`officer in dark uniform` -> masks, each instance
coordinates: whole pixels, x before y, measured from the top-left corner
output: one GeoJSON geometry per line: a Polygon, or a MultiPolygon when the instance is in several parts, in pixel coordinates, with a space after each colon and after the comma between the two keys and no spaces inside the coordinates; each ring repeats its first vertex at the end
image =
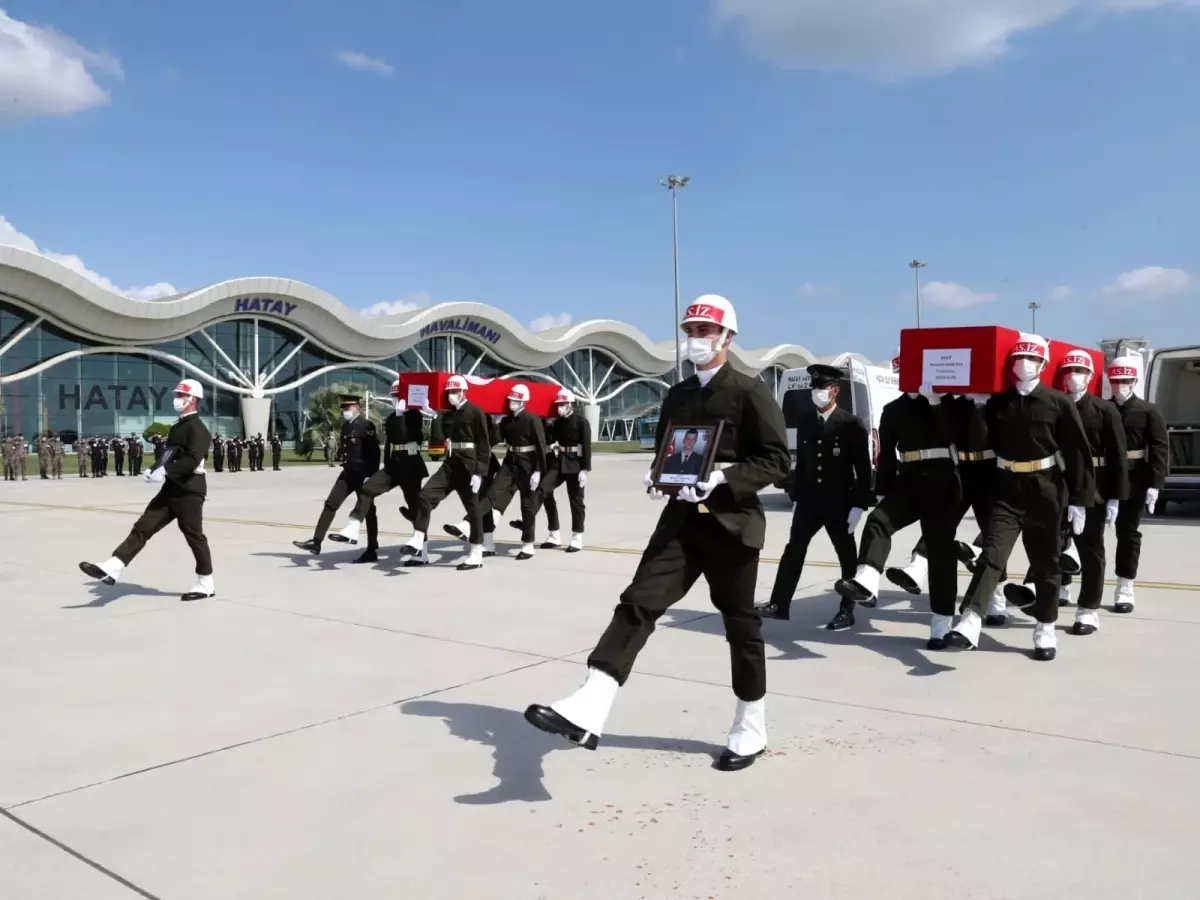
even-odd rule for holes
{"type": "MultiPolygon", "coordinates": [[[[962,487],[962,500],[955,515],[955,532],[968,511],[972,511],[981,534],[978,542],[982,547],[982,532],[985,527],[992,487],[996,472],[995,453],[990,447],[984,410],[988,395],[941,394],[940,400],[949,424],[951,438],[957,454],[959,479],[962,487]]],[[[885,576],[898,587],[913,595],[920,595],[926,591],[928,583],[928,563],[926,542],[923,535],[915,548],[909,564],[903,568],[892,567],[885,570],[885,576]]],[[[989,603],[984,625],[998,627],[1006,624],[1006,603],[1002,587],[1008,576],[1005,572],[989,603]]],[[[970,544],[955,539],[956,557],[973,573],[976,567],[976,555],[970,544]]]]}
{"type": "Polygon", "coordinates": [[[270,439],[270,443],[273,467],[274,471],[281,471],[282,442],[277,432],[272,434],[270,439]]]}
{"type": "Polygon", "coordinates": [[[1126,438],[1129,485],[1128,497],[1120,504],[1115,526],[1117,540],[1115,568],[1118,583],[1114,595],[1114,612],[1131,613],[1135,607],[1135,583],[1138,572],[1141,543],[1140,521],[1144,511],[1154,514],[1160,492],[1165,484],[1169,466],[1168,434],[1164,417],[1156,406],[1136,396],[1133,391],[1140,374],[1141,361],[1140,357],[1119,357],[1110,364],[1107,373],[1126,438]]]}
{"type": "Polygon", "coordinates": [[[154,469],[160,466],[164,451],[165,446],[163,436],[156,434],[151,437],[154,462],[154,469]]]}
{"type": "MultiPolygon", "coordinates": [[[[815,363],[806,369],[811,378],[813,410],[803,416],[797,424],[795,481],[790,498],[795,502],[790,535],[780,561],[769,602],[758,609],[763,616],[787,620],[812,538],[824,527],[840,563],[842,578],[852,578],[856,569],[855,525],[870,505],[872,479],[869,434],[860,419],[837,404],[840,394],[839,381],[845,377],[843,369],[815,363]]],[[[842,630],[854,625],[854,600],[843,600],[835,617],[825,626],[831,630],[842,630]]]]}
{"type": "MultiPolygon", "coordinates": [[[[586,514],[585,491],[591,467],[592,443],[590,424],[586,417],[574,413],[575,397],[564,388],[558,392],[555,402],[557,416],[550,425],[548,435],[552,452],[538,492],[538,499],[545,508],[549,534],[541,546],[544,550],[561,546],[559,514],[554,492],[559,483],[565,483],[571,515],[572,534],[565,552],[577,552],[583,549],[585,518],[586,514]]],[[[514,522],[514,526],[524,526],[514,522]]]]}
{"type": "Polygon", "coordinates": [[[141,475],[141,470],[144,451],[141,440],[132,432],[126,440],[127,450],[129,462],[130,474],[135,477],[141,475]]]}
{"type": "Polygon", "coordinates": [[[950,646],[966,650],[977,646],[986,605],[1001,578],[1019,534],[1022,538],[1034,577],[1036,601],[1031,610],[1037,621],[1034,631],[1034,659],[1047,661],[1055,658],[1063,515],[1066,510],[1074,535],[1082,532],[1095,489],[1091,450],[1075,404],[1064,394],[1041,384],[1039,377],[1050,356],[1047,341],[1035,335],[1022,334],[1010,355],[1015,387],[991,397],[985,407],[988,431],[998,467],[980,562],[968,589],[964,611],[948,637],[950,646]]]}
{"type": "MultiPolygon", "coordinates": [[[[419,503],[422,483],[428,475],[428,470],[421,452],[421,445],[424,439],[424,417],[421,410],[408,408],[401,394],[401,383],[396,380],[391,389],[394,410],[384,422],[384,468],[372,475],[359,490],[357,507],[351,512],[348,523],[340,532],[330,535],[330,539],[339,542],[357,544],[362,521],[372,512],[377,498],[397,487],[401,489],[408,508],[415,509],[419,503]]],[[[421,554],[406,557],[405,566],[427,565],[428,557],[423,547],[421,554]]],[[[377,562],[377,548],[369,543],[368,547],[356,562],[377,562]]]]}
{"type": "MultiPolygon", "coordinates": [[[[696,374],[671,387],[663,401],[656,438],[656,460],[669,438],[668,423],[724,422],[715,452],[716,469],[694,486],[685,484],[666,504],[632,580],[623,594],[607,629],[589,658],[586,683],[572,695],[549,706],[531,705],[524,715],[533,726],[595,750],[618,687],[627,681],[637,656],[662,614],[684,597],[700,575],[708,582],[711,601],[722,614],[729,649],[733,691],[737,698],[734,721],[718,767],[734,771],[751,765],[767,748],[765,715],[766,669],[760,617],[753,607],[759,557],[765,538],[766,520],[757,492],[787,476],[790,459],[782,411],[763,381],[737,372],[727,361],[728,349],[737,328],[736,314],[728,299],[710,294],[689,305],[681,325],[687,334],[687,357],[696,367],[696,374]]],[[[643,480],[652,496],[663,497],[654,487],[653,467],[643,480]]]]}
{"type": "MultiPolygon", "coordinates": [[[[488,492],[481,500],[481,515],[492,518],[493,506],[502,511],[506,509],[513,496],[519,492],[522,521],[522,546],[516,558],[524,561],[534,556],[536,501],[537,492],[547,465],[546,442],[541,420],[525,408],[531,394],[525,384],[516,384],[508,396],[509,413],[499,423],[499,432],[507,451],[503,462],[488,492]]],[[[485,522],[485,533],[491,522],[485,522]]]]}
{"type": "Polygon", "coordinates": [[[446,440],[446,453],[442,465],[425,484],[412,508],[414,534],[401,548],[401,555],[425,559],[427,537],[432,511],[451,493],[458,494],[466,513],[468,556],[457,568],[461,571],[480,569],[483,564],[484,554],[481,492],[492,460],[492,431],[486,414],[467,398],[468,383],[462,375],[453,375],[446,381],[445,398],[451,409],[438,417],[431,427],[431,442],[446,440]]]}
{"type": "Polygon", "coordinates": [[[264,471],[264,465],[266,453],[267,443],[262,434],[258,433],[256,437],[257,446],[256,455],[257,471],[264,471]]]}
{"type": "Polygon", "coordinates": [[[111,442],[111,447],[113,452],[115,471],[118,477],[124,477],[125,450],[126,449],[124,441],[119,437],[114,437],[111,442]]]}
{"type": "MultiPolygon", "coordinates": [[[[1098,629],[1106,561],[1104,534],[1106,525],[1112,526],[1118,519],[1120,503],[1128,496],[1129,482],[1127,467],[1122,462],[1127,456],[1125,432],[1116,406],[1089,393],[1088,388],[1095,373],[1091,355],[1084,351],[1070,351],[1059,366],[1063,389],[1075,403],[1088,439],[1096,480],[1096,501],[1087,507],[1083,531],[1076,536],[1066,527],[1064,535],[1064,544],[1074,541],[1081,567],[1081,582],[1073,634],[1090,635],[1098,629]]],[[[1036,599],[1033,590],[1024,585],[1010,584],[1005,591],[1009,602],[1018,607],[1031,607],[1036,599]]],[[[1071,576],[1064,571],[1062,582],[1068,601],[1071,576]]],[[[1032,569],[1026,578],[1026,584],[1032,583],[1032,569]]]]}
{"type": "Polygon", "coordinates": [[[99,478],[107,474],[106,469],[106,458],[104,450],[105,442],[103,438],[97,438],[92,440],[90,449],[92,462],[92,470],[93,476],[99,478]]]}
{"type": "Polygon", "coordinates": [[[213,461],[214,471],[218,472],[222,472],[224,467],[224,461],[225,443],[223,438],[218,433],[213,440],[213,461]]]}
{"type": "Polygon", "coordinates": [[[203,530],[203,507],[206,496],[204,461],[211,443],[210,433],[198,414],[199,403],[204,395],[202,384],[188,378],[178,384],[174,393],[174,407],[179,417],[168,433],[160,465],[145,475],[146,481],[162,485],[126,538],[105,563],[80,562],[79,568],[90,577],[112,586],[153,536],[174,520],[177,524],[194,556],[197,582],[191,590],[181,595],[183,602],[215,597],[212,560],[209,545],[203,530]]]}
{"type": "Polygon", "coordinates": [[[939,397],[927,388],[924,392],[904,394],[886,405],[882,411],[879,430],[879,460],[874,489],[879,504],[867,518],[858,559],[859,565],[854,577],[837,581],[834,589],[845,599],[870,607],[876,606],[880,577],[890,552],[893,534],[919,521],[927,550],[931,617],[929,650],[945,649],[957,601],[957,564],[955,536],[962,496],[948,414],[939,397]]]}
{"type": "MultiPolygon", "coordinates": [[[[320,554],[322,543],[337,512],[349,495],[360,490],[365,481],[378,471],[380,462],[379,438],[375,424],[362,413],[362,397],[346,393],[340,397],[340,403],[344,420],[341,431],[343,466],[326,499],[311,539],[292,542],[296,547],[314,554],[320,554]]],[[[373,504],[366,516],[369,548],[378,548],[377,519],[373,504]]]]}
{"type": "Polygon", "coordinates": [[[246,438],[239,436],[235,442],[235,472],[242,472],[244,456],[246,452],[247,442],[246,438]]]}

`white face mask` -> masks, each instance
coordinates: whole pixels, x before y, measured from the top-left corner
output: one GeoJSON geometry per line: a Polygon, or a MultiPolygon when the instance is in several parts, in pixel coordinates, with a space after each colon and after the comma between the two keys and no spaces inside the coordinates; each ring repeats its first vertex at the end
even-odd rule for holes
{"type": "Polygon", "coordinates": [[[562,404],[557,407],[557,412],[560,417],[568,417],[573,411],[571,404],[562,404]]]}
{"type": "Polygon", "coordinates": [[[511,400],[508,403],[508,407],[513,414],[518,413],[521,409],[523,405],[521,401],[511,400]]]}
{"type": "Polygon", "coordinates": [[[1024,358],[1017,358],[1013,364],[1013,371],[1017,380],[1021,382],[1029,382],[1035,380],[1039,376],[1040,363],[1036,360],[1024,358]]]}
{"type": "Polygon", "coordinates": [[[686,355],[689,361],[698,366],[706,365],[714,359],[719,351],[720,338],[702,338],[688,337],[686,341],[686,355]]]}
{"type": "Polygon", "coordinates": [[[814,404],[818,410],[823,410],[828,407],[831,401],[831,393],[830,389],[816,389],[812,391],[812,399],[814,404]]]}
{"type": "Polygon", "coordinates": [[[1117,383],[1113,385],[1113,393],[1116,398],[1123,401],[1129,399],[1133,394],[1133,383],[1117,383]]]}
{"type": "Polygon", "coordinates": [[[1079,394],[1087,390],[1090,379],[1086,373],[1068,373],[1065,379],[1065,385],[1068,393],[1079,394]]]}
{"type": "Polygon", "coordinates": [[[356,416],[356,411],[352,409],[345,409],[342,414],[345,421],[350,423],[356,416]]]}
{"type": "Polygon", "coordinates": [[[173,405],[174,411],[178,414],[183,413],[188,403],[187,398],[177,396],[173,398],[173,405]]]}
{"type": "Polygon", "coordinates": [[[465,402],[465,395],[461,392],[449,392],[447,395],[447,400],[451,406],[457,409],[465,402]]]}

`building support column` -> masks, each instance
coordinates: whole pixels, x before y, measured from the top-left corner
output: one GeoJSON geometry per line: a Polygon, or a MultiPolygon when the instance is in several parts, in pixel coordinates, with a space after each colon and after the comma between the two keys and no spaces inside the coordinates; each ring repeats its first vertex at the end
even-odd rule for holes
{"type": "Polygon", "coordinates": [[[600,408],[599,404],[592,402],[584,401],[584,414],[589,425],[594,439],[598,439],[600,426],[600,408]]]}
{"type": "Polygon", "coordinates": [[[244,436],[249,437],[261,434],[265,437],[270,434],[270,417],[272,401],[270,397],[257,398],[246,396],[241,396],[241,416],[244,436]]]}

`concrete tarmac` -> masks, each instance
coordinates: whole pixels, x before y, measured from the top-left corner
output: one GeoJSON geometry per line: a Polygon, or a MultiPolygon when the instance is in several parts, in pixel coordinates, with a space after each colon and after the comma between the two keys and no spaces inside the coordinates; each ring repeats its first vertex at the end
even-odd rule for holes
{"type": "MultiPolygon", "coordinates": [[[[1073,606],[1062,611],[1057,661],[1032,662],[1032,620],[1018,613],[973,653],[927,653],[927,601],[891,590],[846,633],[822,630],[837,605],[832,549],[823,534],[814,542],[791,622],[767,622],[770,754],[740,774],[713,769],[734,712],[722,627],[701,584],[661,621],[617,701],[598,752],[574,748],[528,727],[521,711],[573,691],[660,511],[640,487],[648,456],[598,454],[589,492],[586,553],[545,552],[519,563],[512,543],[480,572],[455,572],[463,546],[439,531],[462,514],[454,498],[435,512],[433,565],[403,569],[395,549],[409,532],[395,491],[380,502],[384,552],[378,565],[351,565],[359,550],[328,542],[315,559],[290,545],[308,536],[336,470],[320,466],[211,475],[206,529],[215,555],[217,598],[184,605],[177,596],[194,582],[189,550],[174,526],[156,536],[115,587],[90,584],[76,563],[107,559],[156,489],[133,478],[38,480],[0,486],[0,896],[6,900],[389,900],[396,897],[592,900],[781,897],[911,900],[1025,900],[1037,896],[1172,900],[1198,896],[1191,854],[1200,831],[1200,519],[1175,514],[1147,521],[1136,613],[1112,615],[1110,585],[1098,634],[1072,637],[1073,606]]],[[[768,539],[757,592],[767,598],[791,519],[787,501],[768,490],[768,539]]],[[[904,562],[918,535],[898,535],[892,561],[904,562]]],[[[515,542],[517,534],[500,521],[497,536],[515,542]]]]}

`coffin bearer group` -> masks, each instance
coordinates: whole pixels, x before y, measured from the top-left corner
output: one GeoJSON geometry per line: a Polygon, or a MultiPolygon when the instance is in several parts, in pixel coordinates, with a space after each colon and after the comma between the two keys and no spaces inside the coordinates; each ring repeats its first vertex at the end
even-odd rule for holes
{"type": "Polygon", "coordinates": [[[521,530],[522,543],[516,559],[529,560],[536,554],[535,526],[537,511],[545,506],[551,530],[540,548],[562,547],[554,489],[565,481],[572,514],[572,534],[566,550],[571,553],[583,548],[587,475],[591,465],[591,433],[587,420],[574,413],[574,398],[566,389],[557,393],[550,445],[541,420],[526,409],[530,390],[524,385],[515,385],[508,398],[509,412],[495,424],[468,396],[469,385],[465,377],[454,374],[445,382],[445,413],[407,406],[399,379],[392,385],[393,412],[383,424],[383,435],[363,413],[362,397],[348,395],[341,397],[344,420],[341,438],[343,466],[324,504],[311,539],[294,542],[298,548],[319,555],[325,536],[338,543],[359,544],[365,522],[367,546],[355,562],[366,563],[378,560],[377,498],[399,487],[406,504],[399,510],[413,525],[414,535],[399,549],[407,567],[428,564],[428,535],[433,511],[452,494],[458,495],[465,517],[444,530],[466,543],[467,554],[457,567],[461,572],[482,568],[485,558],[495,556],[495,515],[502,515],[515,497],[520,498],[521,520],[512,524],[521,530]],[[421,451],[427,419],[431,419],[429,441],[445,447],[445,460],[431,478],[421,451]],[[343,529],[328,535],[337,511],[353,493],[357,501],[343,529]],[[497,443],[505,446],[503,462],[492,451],[497,443]]]}
{"type": "Polygon", "coordinates": [[[842,572],[834,588],[843,600],[828,629],[853,627],[856,607],[876,607],[881,574],[912,594],[928,590],[931,610],[929,650],[970,649],[979,645],[981,627],[1006,625],[1006,606],[1017,606],[1035,617],[1033,658],[1052,661],[1058,652],[1055,627],[1060,606],[1068,603],[1071,576],[1081,575],[1074,634],[1082,636],[1097,632],[1105,571],[1104,528],[1115,527],[1117,539],[1115,613],[1132,612],[1141,540],[1139,525],[1143,511],[1153,512],[1167,472],[1167,433],[1162,415],[1132,392],[1140,373],[1137,358],[1116,358],[1107,370],[1114,400],[1102,400],[1089,390],[1096,373],[1091,353],[1068,352],[1058,369],[1062,392],[1042,384],[1042,371],[1050,360],[1048,343],[1037,335],[1022,335],[1010,354],[1013,387],[992,396],[935,393],[928,389],[904,395],[884,407],[879,428],[879,463],[872,488],[867,431],[855,417],[837,408],[837,368],[811,366],[815,413],[798,428],[796,500],[792,529],[770,601],[759,609],[764,615],[787,619],[809,540],[822,527],[830,533],[842,572]],[[903,568],[886,568],[894,533],[919,522],[922,534],[911,562],[903,568]],[[1008,561],[1019,536],[1031,564],[1022,584],[1006,583],[1008,561]],[[956,539],[958,526],[971,508],[981,531],[978,558],[971,546],[956,539]],[[956,567],[961,560],[974,575],[959,607],[956,567]],[[853,536],[857,522],[868,505],[873,505],[856,556],[853,536]]]}

